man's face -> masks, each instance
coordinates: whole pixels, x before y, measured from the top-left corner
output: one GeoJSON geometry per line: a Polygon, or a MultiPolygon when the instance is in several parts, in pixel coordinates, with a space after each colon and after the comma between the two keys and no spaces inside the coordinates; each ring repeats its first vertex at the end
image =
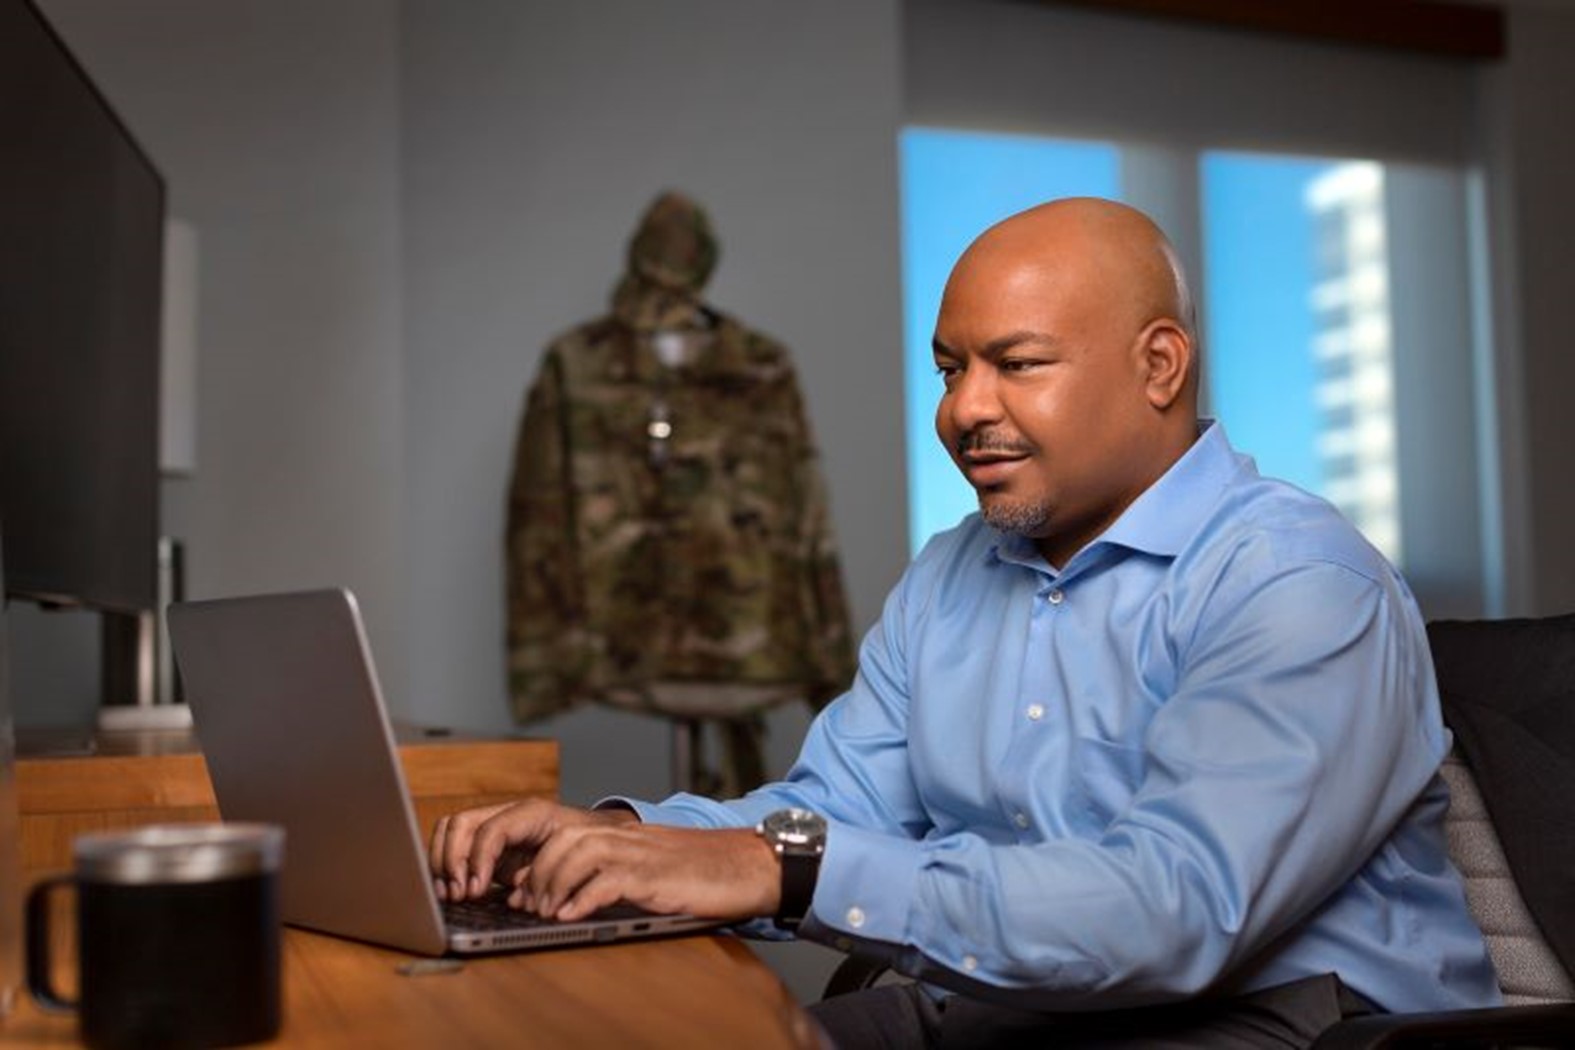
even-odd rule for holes
{"type": "Polygon", "coordinates": [[[992,526],[1034,538],[1047,559],[1058,566],[1101,532],[1154,480],[1143,445],[1151,432],[1137,322],[1087,266],[986,250],[965,255],[946,287],[935,334],[935,361],[944,386],[936,417],[937,432],[955,462],[977,491],[983,516],[992,526]]]}

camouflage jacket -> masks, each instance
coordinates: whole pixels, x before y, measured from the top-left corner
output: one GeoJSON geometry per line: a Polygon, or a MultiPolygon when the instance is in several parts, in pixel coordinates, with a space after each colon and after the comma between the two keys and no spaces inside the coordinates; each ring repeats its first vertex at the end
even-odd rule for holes
{"type": "Polygon", "coordinates": [[[584,699],[682,717],[744,719],[787,699],[804,699],[817,708],[848,685],[854,668],[850,630],[824,488],[795,376],[785,347],[725,316],[707,310],[705,323],[668,333],[631,324],[615,314],[574,329],[548,347],[525,399],[507,505],[508,665],[513,709],[521,722],[543,717],[584,699]],[[656,352],[663,338],[675,361],[668,365],[656,352]]]}

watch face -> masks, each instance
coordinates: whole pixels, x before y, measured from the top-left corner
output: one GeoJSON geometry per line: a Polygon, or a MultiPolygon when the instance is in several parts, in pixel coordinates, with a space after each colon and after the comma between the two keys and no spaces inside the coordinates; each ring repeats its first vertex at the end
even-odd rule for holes
{"type": "Polygon", "coordinates": [[[809,844],[824,839],[826,826],[823,818],[807,810],[791,808],[770,813],[762,823],[763,830],[772,838],[780,842],[797,845],[809,844]]]}

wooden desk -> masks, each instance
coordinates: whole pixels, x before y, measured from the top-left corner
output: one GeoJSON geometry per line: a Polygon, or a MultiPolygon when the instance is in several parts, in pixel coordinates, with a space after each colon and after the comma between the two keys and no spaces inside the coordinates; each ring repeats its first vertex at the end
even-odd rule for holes
{"type": "MultiPolygon", "coordinates": [[[[464,961],[459,972],[410,977],[400,975],[395,967],[411,958],[402,953],[293,929],[285,931],[282,1034],[271,1046],[306,1047],[747,1047],[751,1050],[817,1047],[815,1028],[784,986],[744,945],[726,936],[693,936],[620,945],[495,956],[464,961]]],[[[33,1047],[75,1046],[75,1018],[43,1014],[29,1002],[0,1029],[0,1044],[33,1047]]]]}
{"type": "MultiPolygon", "coordinates": [[[[747,947],[727,935],[709,935],[468,959],[458,972],[410,977],[396,971],[411,955],[301,930],[286,930],[283,964],[284,1025],[279,1046],[477,1047],[746,1046],[755,1049],[819,1046],[812,1023],[777,978],[747,947]]],[[[17,768],[24,869],[31,875],[70,867],[70,839],[80,832],[157,822],[217,819],[205,764],[191,741],[167,737],[109,741],[92,757],[19,757],[17,768]]],[[[557,744],[530,740],[407,740],[400,745],[401,759],[423,829],[444,812],[522,795],[557,796],[557,744]]],[[[46,1014],[26,1001],[0,1025],[0,1042],[7,1046],[75,1046],[75,1018],[46,1014]]],[[[56,955],[61,961],[60,987],[71,988],[71,933],[58,922],[56,955]]]]}

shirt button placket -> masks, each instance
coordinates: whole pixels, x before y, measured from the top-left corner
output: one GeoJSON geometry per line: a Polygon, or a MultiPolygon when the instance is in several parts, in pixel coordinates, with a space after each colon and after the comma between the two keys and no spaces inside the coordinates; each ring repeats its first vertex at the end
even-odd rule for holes
{"type": "MultiPolygon", "coordinates": [[[[1036,611],[1043,613],[1047,612],[1044,606],[1057,607],[1064,603],[1065,595],[1061,588],[1053,585],[1037,592],[1041,603],[1036,611]]],[[[1034,826],[1032,819],[1025,810],[1014,807],[1008,811],[1008,819],[1019,832],[1026,832],[1034,826]]],[[[1048,711],[1044,703],[1034,702],[1021,709],[1023,714],[1030,723],[1040,724],[1048,711]]],[[[1036,616],[1040,632],[1054,632],[1053,620],[1047,618],[1041,619],[1036,616]]],[[[1037,675],[1030,669],[1028,675],[1029,679],[1038,679],[1037,675]]],[[[1033,747],[1027,740],[1023,740],[1020,746],[1033,747]]],[[[1008,791],[1008,798],[1014,792],[1008,791]]],[[[1022,841],[1026,836],[1019,836],[1022,841]]]]}

